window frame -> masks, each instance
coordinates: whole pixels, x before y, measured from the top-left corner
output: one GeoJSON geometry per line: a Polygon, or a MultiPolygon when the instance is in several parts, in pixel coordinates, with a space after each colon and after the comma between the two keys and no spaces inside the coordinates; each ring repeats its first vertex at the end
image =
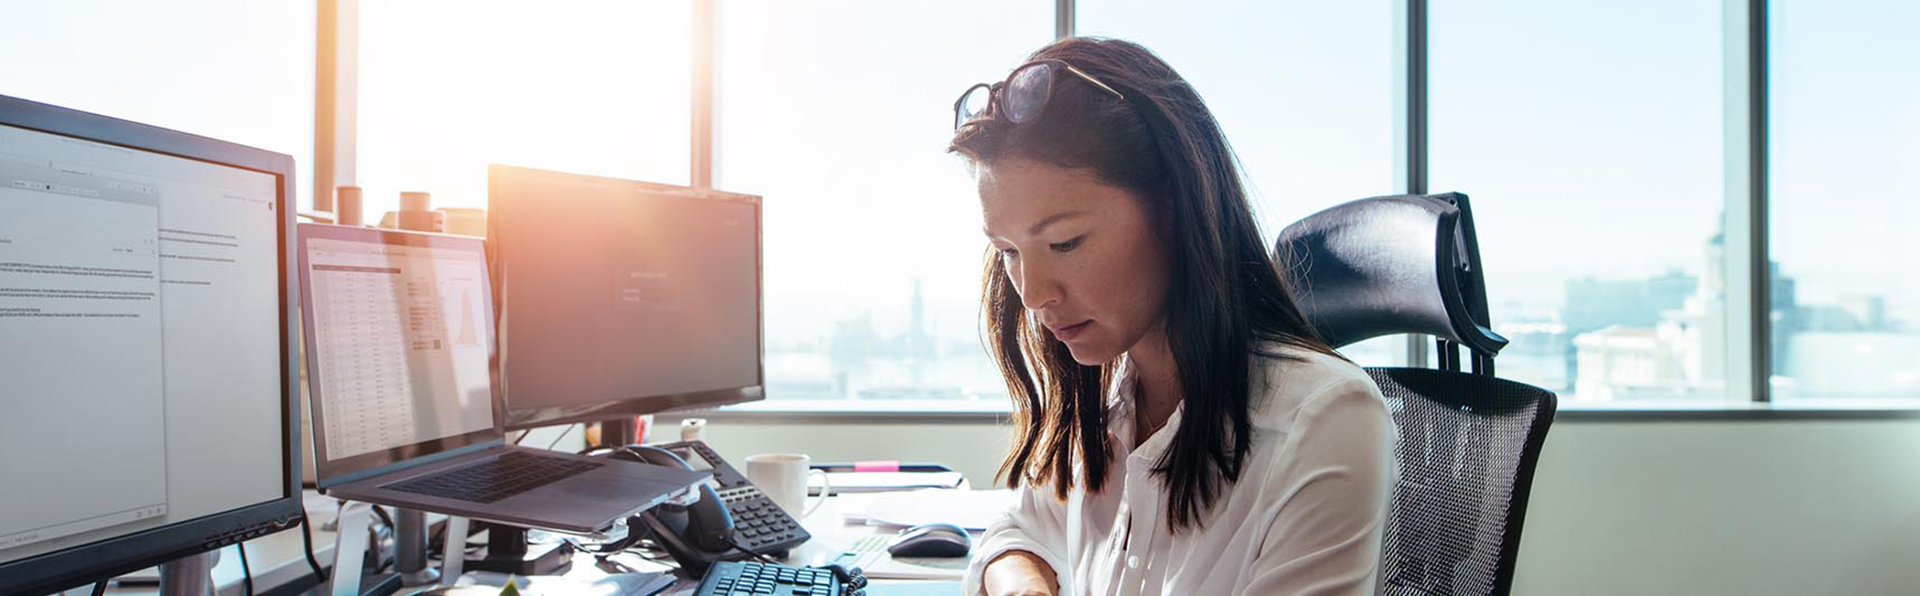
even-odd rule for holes
{"type": "MultiPolygon", "coordinates": [[[[1769,45],[1768,0],[1722,0],[1725,212],[1728,363],[1725,402],[1669,404],[1563,404],[1561,411],[1573,418],[1612,421],[1677,420],[1872,419],[1920,417],[1920,396],[1828,403],[1814,401],[1776,404],[1770,391],[1771,355],[1770,294],[1759,289],[1771,287],[1768,205],[1769,45]]],[[[355,184],[359,0],[317,0],[318,20],[312,210],[332,210],[332,187],[355,184]]],[[[1394,173],[1400,190],[1411,194],[1428,191],[1428,0],[1394,0],[1394,173]]],[[[710,187],[720,164],[716,136],[718,119],[718,41],[724,25],[719,19],[718,0],[693,0],[692,125],[688,142],[691,184],[710,187]]],[[[843,422],[900,421],[945,422],[1007,420],[1007,410],[864,402],[844,409],[783,403],[776,400],[747,404],[705,414],[716,418],[764,421],[830,420],[843,422]]],[[[1057,39],[1075,35],[1076,0],[1054,0],[1054,31],[1057,39]]],[[[1430,362],[1432,337],[1408,336],[1404,363],[1430,362]]]]}

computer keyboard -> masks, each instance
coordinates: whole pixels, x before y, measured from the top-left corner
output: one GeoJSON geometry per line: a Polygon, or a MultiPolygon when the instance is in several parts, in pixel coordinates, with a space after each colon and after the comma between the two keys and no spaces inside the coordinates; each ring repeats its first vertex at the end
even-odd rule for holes
{"type": "Polygon", "coordinates": [[[492,503],[547,484],[597,468],[603,464],[526,453],[518,451],[509,451],[494,459],[384,486],[383,488],[432,496],[481,503],[492,503]]]}
{"type": "Polygon", "coordinates": [[[855,569],[845,582],[832,570],[820,568],[803,568],[752,562],[727,561],[714,563],[696,591],[695,596],[763,595],[786,596],[865,596],[866,579],[855,569]]]}

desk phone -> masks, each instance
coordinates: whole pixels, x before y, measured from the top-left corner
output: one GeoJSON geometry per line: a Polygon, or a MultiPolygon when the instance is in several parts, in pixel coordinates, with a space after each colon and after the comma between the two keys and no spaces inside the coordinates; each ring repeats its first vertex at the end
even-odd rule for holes
{"type": "Polygon", "coordinates": [[[740,544],[761,553],[778,556],[810,539],[810,534],[795,520],[708,445],[700,441],[684,441],[653,445],[677,454],[696,470],[712,470],[717,493],[731,514],[740,544]]]}
{"type": "Polygon", "coordinates": [[[613,457],[698,471],[711,471],[713,483],[698,486],[701,496],[692,506],[661,505],[639,515],[633,527],[642,527],[682,568],[694,577],[703,576],[714,562],[752,559],[757,554],[777,557],[812,538],[805,529],[710,447],[698,441],[628,446],[614,452],[613,457]]]}

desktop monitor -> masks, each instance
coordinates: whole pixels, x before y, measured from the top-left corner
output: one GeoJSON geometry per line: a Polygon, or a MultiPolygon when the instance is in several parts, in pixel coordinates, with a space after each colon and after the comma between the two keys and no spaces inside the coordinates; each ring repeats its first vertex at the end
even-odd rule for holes
{"type": "Polygon", "coordinates": [[[0,593],[44,593],[96,581],[290,527],[301,518],[291,268],[293,160],[287,155],[0,95],[0,397],[0,593]]]}
{"type": "Polygon", "coordinates": [[[761,289],[760,206],[759,197],[641,182],[496,165],[489,168],[489,236],[508,428],[519,429],[724,405],[762,399],[764,382],[761,289]]]}

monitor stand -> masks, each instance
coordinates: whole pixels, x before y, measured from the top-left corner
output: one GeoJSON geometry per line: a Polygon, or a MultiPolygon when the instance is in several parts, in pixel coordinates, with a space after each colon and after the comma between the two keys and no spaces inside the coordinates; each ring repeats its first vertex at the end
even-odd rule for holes
{"type": "Polygon", "coordinates": [[[599,422],[599,445],[589,445],[589,447],[604,447],[617,449],[630,444],[642,443],[638,428],[634,420],[635,416],[623,416],[599,422]]]}
{"type": "Polygon", "coordinates": [[[206,596],[215,592],[211,572],[218,560],[220,550],[209,551],[184,557],[160,564],[160,596],[206,596]]]}
{"type": "Polygon", "coordinates": [[[396,560],[396,570],[401,576],[402,585],[408,587],[426,586],[438,583],[441,577],[440,571],[430,565],[428,559],[428,525],[425,512],[412,509],[398,509],[395,516],[396,560]]]}
{"type": "MultiPolygon", "coordinates": [[[[364,502],[344,501],[336,521],[336,541],[333,564],[323,590],[317,592],[334,596],[383,596],[395,593],[401,586],[400,575],[392,573],[379,573],[363,574],[364,561],[369,544],[368,530],[373,506],[364,502]]],[[[460,527],[449,526],[449,532],[459,530],[464,537],[464,521],[460,527]]],[[[453,573],[458,574],[457,565],[453,573]]]]}
{"type": "Polygon", "coordinates": [[[530,549],[526,529],[517,527],[481,522],[474,522],[481,528],[486,529],[488,536],[488,544],[478,556],[469,556],[465,561],[466,568],[527,576],[534,575],[556,575],[564,573],[571,565],[573,552],[571,546],[566,543],[536,545],[530,549]]]}

